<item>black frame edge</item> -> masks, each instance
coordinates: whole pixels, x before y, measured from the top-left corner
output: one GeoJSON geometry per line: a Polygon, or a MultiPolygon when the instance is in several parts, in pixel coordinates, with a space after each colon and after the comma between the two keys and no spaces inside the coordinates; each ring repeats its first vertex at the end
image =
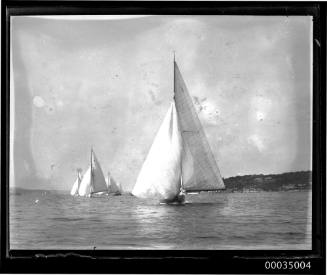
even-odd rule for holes
{"type": "MultiPolygon", "coordinates": [[[[2,143],[2,164],[1,168],[2,180],[6,181],[1,186],[0,204],[5,206],[1,212],[1,252],[0,272],[67,272],[67,268],[72,273],[108,273],[108,260],[112,261],[110,272],[125,273],[140,271],[146,273],[153,273],[152,265],[156,264],[161,268],[158,273],[182,272],[200,273],[211,272],[207,269],[203,269],[203,265],[208,263],[213,266],[220,261],[230,261],[238,264],[238,266],[230,266],[230,269],[215,269],[213,273],[236,273],[260,273],[265,271],[262,264],[267,258],[286,259],[297,257],[310,259],[316,266],[309,272],[296,272],[300,273],[312,273],[325,271],[326,209],[326,158],[326,93],[326,4],[300,2],[295,4],[302,9],[308,8],[309,10],[300,12],[288,7],[294,3],[282,2],[267,3],[272,8],[270,15],[277,15],[281,4],[284,15],[296,12],[291,15],[313,15],[315,20],[314,25],[313,58],[316,65],[313,70],[313,130],[313,177],[312,181],[320,184],[313,186],[313,219],[318,223],[313,225],[312,232],[313,250],[303,251],[252,251],[239,251],[237,256],[234,251],[221,251],[227,255],[218,257],[213,256],[211,251],[206,251],[195,256],[189,252],[142,251],[137,252],[115,251],[109,253],[101,251],[13,251],[9,252],[9,222],[7,212],[9,208],[9,148],[9,113],[10,99],[9,92],[10,66],[9,52],[10,36],[10,15],[23,15],[18,11],[21,7],[25,7],[28,14],[34,14],[38,7],[43,6],[39,10],[42,15],[51,14],[51,8],[67,8],[61,14],[76,14],[104,14],[113,9],[115,14],[119,11],[121,2],[83,1],[85,2],[65,1],[3,1],[2,6],[2,26],[1,30],[2,44],[1,51],[5,61],[1,63],[2,75],[2,99],[1,103],[2,111],[2,143]],[[69,265],[83,261],[79,268],[69,265]],[[247,270],[249,260],[254,268],[247,270]],[[88,8],[97,4],[100,8],[88,8]],[[94,270],[97,266],[103,271],[94,270]],[[7,225],[5,231],[3,225],[7,225]],[[177,269],[176,265],[181,265],[177,269]]],[[[224,2],[202,2],[205,8],[200,11],[207,15],[208,8],[218,8],[220,12],[215,9],[211,14],[234,14],[236,9],[228,9],[227,5],[236,5],[240,8],[249,8],[243,14],[250,14],[253,9],[264,12],[262,6],[267,4],[259,2],[252,4],[241,2],[228,3],[224,2]]],[[[123,2],[134,7],[127,14],[138,13],[145,4],[147,12],[160,7],[165,9],[158,14],[179,14],[184,6],[185,2],[175,4],[142,2],[123,2]]],[[[202,7],[200,2],[186,2],[190,7],[188,11],[190,15],[202,7]]]]}

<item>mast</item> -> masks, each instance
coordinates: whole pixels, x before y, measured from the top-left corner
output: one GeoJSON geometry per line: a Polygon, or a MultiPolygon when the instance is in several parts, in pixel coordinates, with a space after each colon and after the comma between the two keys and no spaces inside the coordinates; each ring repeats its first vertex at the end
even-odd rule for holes
{"type": "MultiPolygon", "coordinates": [[[[173,51],[173,75],[174,91],[174,102],[175,100],[175,51],[173,51]]],[[[183,179],[182,164],[182,160],[180,163],[180,169],[181,173],[180,180],[180,192],[182,192],[184,190],[183,185],[183,179]]],[[[178,114],[177,115],[178,117],[178,114]]]]}
{"type": "Polygon", "coordinates": [[[174,93],[174,97],[173,97],[175,101],[175,51],[173,51],[173,81],[174,89],[173,87],[174,93]]]}
{"type": "Polygon", "coordinates": [[[78,190],[80,186],[81,181],[81,177],[79,169],[77,172],[78,176],[77,174],[78,180],[78,184],[77,193],[78,195],[78,190]]]}
{"type": "Polygon", "coordinates": [[[108,194],[110,192],[110,188],[111,182],[110,172],[108,172],[108,194]]]}
{"type": "Polygon", "coordinates": [[[91,185],[90,183],[91,187],[91,191],[90,193],[92,194],[94,188],[93,187],[93,175],[92,160],[93,148],[91,145],[91,162],[90,166],[91,168],[90,173],[91,173],[90,177],[91,185]]]}
{"type": "Polygon", "coordinates": [[[80,174],[80,172],[78,168],[77,170],[77,177],[78,185],[77,189],[75,193],[75,196],[77,194],[78,196],[78,191],[80,187],[81,180],[79,179],[81,179],[80,174]]]}
{"type": "MultiPolygon", "coordinates": [[[[180,192],[182,192],[184,188],[183,187],[183,178],[182,165],[182,161],[180,161],[180,169],[181,173],[180,178],[180,192]]],[[[183,148],[183,145],[182,146],[183,148]]],[[[183,149],[182,150],[183,152],[183,149]]]]}
{"type": "MultiPolygon", "coordinates": [[[[174,102],[175,100],[175,51],[173,51],[173,75],[174,91],[174,102]]],[[[180,169],[181,173],[180,180],[180,192],[182,192],[184,188],[183,187],[183,180],[182,165],[182,160],[180,163],[180,169]]],[[[177,115],[178,117],[178,114],[177,115]]]]}

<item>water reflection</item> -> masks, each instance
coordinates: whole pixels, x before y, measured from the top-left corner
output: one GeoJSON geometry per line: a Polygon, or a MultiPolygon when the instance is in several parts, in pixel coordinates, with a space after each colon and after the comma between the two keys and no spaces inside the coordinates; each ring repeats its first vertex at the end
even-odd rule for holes
{"type": "Polygon", "coordinates": [[[137,235],[146,236],[147,241],[158,244],[159,248],[165,247],[181,249],[189,246],[199,249],[198,240],[208,238],[219,238],[221,227],[219,220],[221,213],[227,202],[227,197],[219,195],[213,196],[209,196],[205,201],[205,196],[187,196],[186,204],[182,205],[174,205],[143,202],[136,205],[131,209],[133,213],[132,215],[136,220],[138,230],[137,235]]]}
{"type": "Polygon", "coordinates": [[[161,205],[156,202],[145,201],[129,196],[89,199],[49,193],[46,197],[42,197],[40,192],[28,192],[20,196],[11,196],[10,203],[10,247],[18,249],[91,249],[125,249],[309,249],[311,245],[311,236],[306,229],[311,227],[311,220],[307,220],[308,206],[306,202],[307,192],[292,192],[231,193],[204,194],[187,196],[185,205],[161,205]],[[38,204],[34,203],[36,196],[40,200],[38,204]]]}

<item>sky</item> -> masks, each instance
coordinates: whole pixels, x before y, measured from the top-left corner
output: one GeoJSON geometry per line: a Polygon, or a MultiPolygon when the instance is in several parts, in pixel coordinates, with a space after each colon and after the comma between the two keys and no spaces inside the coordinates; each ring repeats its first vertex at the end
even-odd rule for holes
{"type": "Polygon", "coordinates": [[[181,16],[152,16],[50,17],[11,17],[12,74],[11,83],[11,175],[10,186],[30,188],[69,190],[72,186],[77,174],[75,169],[80,168],[85,172],[89,165],[91,145],[94,150],[105,174],[109,172],[127,191],[131,190],[156,134],[173,98],[173,52],[203,126],[206,135],[223,177],[251,174],[274,174],[292,171],[311,170],[312,86],[312,16],[181,16]]]}

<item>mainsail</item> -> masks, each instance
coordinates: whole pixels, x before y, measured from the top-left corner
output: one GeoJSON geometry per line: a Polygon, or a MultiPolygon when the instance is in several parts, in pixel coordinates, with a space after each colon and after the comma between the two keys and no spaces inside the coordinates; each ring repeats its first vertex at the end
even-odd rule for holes
{"type": "Polygon", "coordinates": [[[224,185],[220,172],[210,147],[190,96],[184,81],[177,65],[174,60],[174,98],[178,115],[183,143],[183,175],[187,175],[187,179],[183,177],[183,188],[187,191],[205,191],[223,189],[224,185]]]}
{"type": "Polygon", "coordinates": [[[70,194],[73,196],[78,195],[78,189],[79,189],[82,178],[81,173],[80,175],[80,171],[78,171],[78,174],[76,179],[71,190],[70,194]]]}
{"type": "Polygon", "coordinates": [[[142,198],[157,198],[168,201],[174,199],[183,190],[191,192],[217,190],[225,187],[216,162],[193,104],[182,76],[175,61],[174,62],[174,101],[171,105],[157,134],[142,167],[132,192],[133,195],[142,198]]]}
{"type": "Polygon", "coordinates": [[[81,196],[90,196],[94,193],[105,192],[107,191],[107,188],[104,176],[99,162],[93,150],[91,150],[91,163],[88,169],[84,175],[77,193],[81,196]]]}

